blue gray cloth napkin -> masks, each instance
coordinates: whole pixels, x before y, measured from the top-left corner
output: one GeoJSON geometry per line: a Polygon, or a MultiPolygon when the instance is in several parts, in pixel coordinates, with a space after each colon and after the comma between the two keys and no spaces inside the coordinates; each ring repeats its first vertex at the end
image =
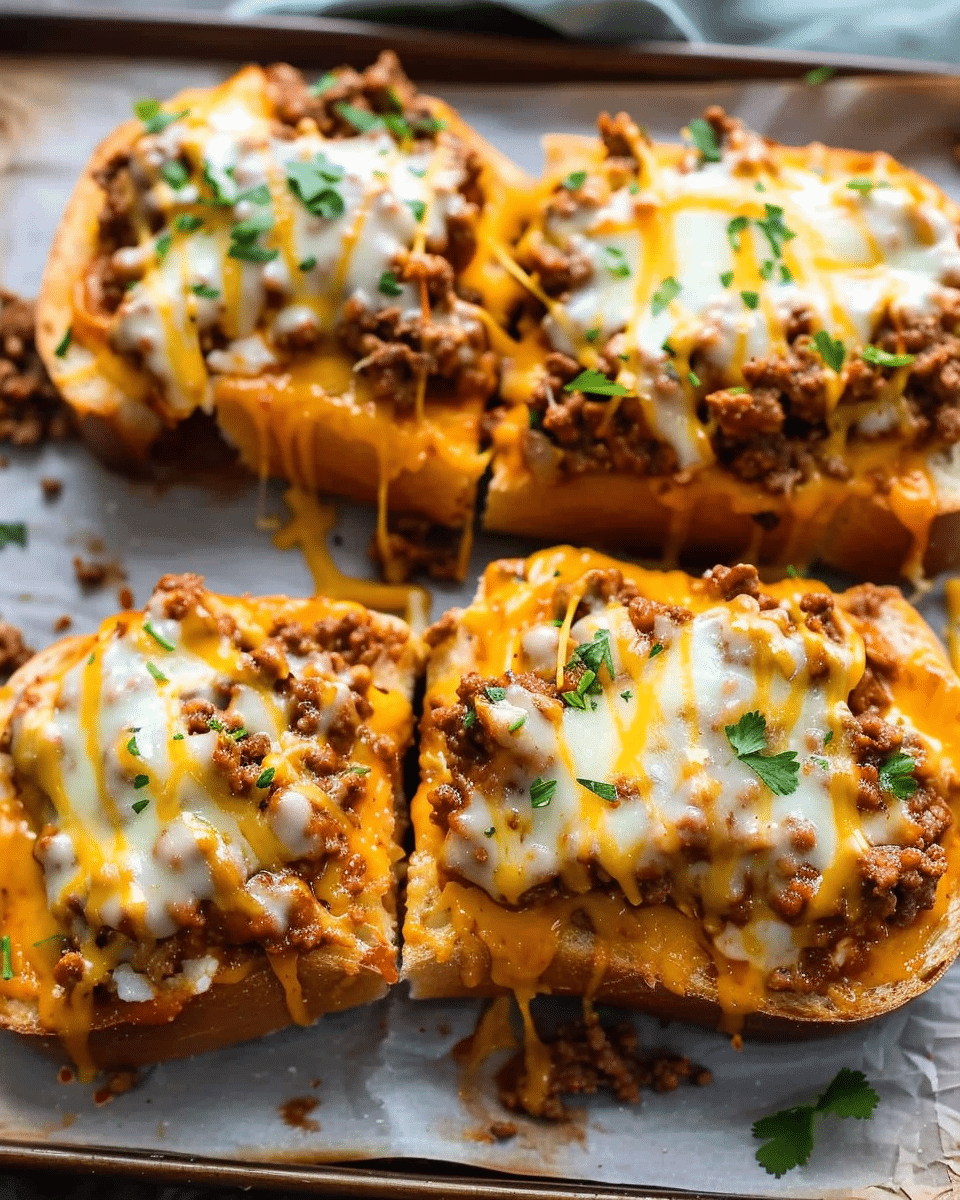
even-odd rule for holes
{"type": "MultiPolygon", "coordinates": [[[[960,0],[799,0],[499,0],[500,4],[565,36],[616,43],[650,39],[705,41],[817,51],[836,51],[960,62],[960,0]]],[[[400,6],[381,0],[234,0],[227,10],[238,18],[275,13],[376,17],[388,7],[394,11],[400,6]]],[[[405,0],[402,7],[407,14],[419,12],[429,16],[431,25],[443,21],[444,14],[456,25],[456,15],[478,7],[467,0],[405,0]]]]}

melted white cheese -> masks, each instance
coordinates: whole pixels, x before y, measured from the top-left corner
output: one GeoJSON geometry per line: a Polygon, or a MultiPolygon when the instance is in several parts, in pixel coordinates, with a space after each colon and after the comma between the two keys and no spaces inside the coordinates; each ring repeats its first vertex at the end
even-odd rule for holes
{"type": "MultiPolygon", "coordinates": [[[[624,607],[600,607],[574,626],[572,645],[590,641],[598,629],[609,630],[615,677],[601,671],[602,691],[581,711],[511,683],[501,701],[476,700],[477,719],[506,753],[497,776],[505,781],[502,794],[491,795],[477,785],[465,806],[452,814],[443,850],[444,865],[507,904],[517,904],[528,890],[557,878],[577,892],[590,885],[583,866],[590,863],[618,884],[631,904],[642,903],[641,881],[667,875],[673,900],[682,910],[704,917],[722,952],[766,968],[795,961],[803,939],[765,903],[801,863],[811,865],[826,883],[825,910],[834,901],[832,874],[873,846],[909,837],[910,822],[904,803],[891,798],[886,812],[850,823],[859,773],[842,730],[851,718],[846,699],[863,672],[863,642],[847,624],[840,644],[800,626],[803,614],[780,607],[764,612],[747,596],[729,603],[708,609],[678,627],[662,620],[654,631],[662,650],[650,658],[650,641],[636,635],[624,607]],[[765,754],[795,751],[801,763],[795,791],[777,796],[736,753],[724,729],[755,710],[767,717],[765,754]],[[731,925],[725,918],[744,895],[755,899],[748,926],[731,925]],[[531,788],[538,779],[556,786],[549,804],[533,807],[531,788]],[[577,781],[616,785],[620,793],[613,804],[577,781]],[[797,832],[812,833],[812,845],[798,850],[791,840],[797,832]]],[[[540,626],[523,634],[522,648],[539,667],[556,630],[540,626]]]]}

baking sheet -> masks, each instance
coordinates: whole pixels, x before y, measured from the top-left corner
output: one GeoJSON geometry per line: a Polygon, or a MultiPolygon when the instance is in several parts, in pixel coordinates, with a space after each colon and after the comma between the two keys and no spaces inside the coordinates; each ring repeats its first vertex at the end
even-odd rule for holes
{"type": "MultiPolygon", "coordinates": [[[[495,1146],[480,1140],[491,1121],[504,1119],[488,1076],[465,1088],[450,1050],[473,1029],[479,1007],[473,1002],[410,1002],[402,988],[375,1006],[326,1018],[312,1030],[290,1029],[258,1043],[152,1069],[134,1090],[98,1107],[89,1088],[57,1082],[56,1069],[9,1034],[0,1037],[0,1141],[139,1150],[252,1161],[305,1161],[415,1157],[590,1181],[775,1196],[843,1194],[934,1196],[960,1177],[960,969],[954,969],[925,997],[867,1030],[802,1045],[749,1045],[738,1053],[719,1034],[637,1018],[643,1047],[678,1050],[714,1071],[714,1086],[651,1097],[635,1110],[601,1097],[581,1105],[570,1125],[553,1128],[520,1117],[515,1139],[495,1146]],[[872,1121],[823,1121],[811,1163],[776,1182],[755,1164],[751,1123],[765,1113],[813,1098],[842,1066],[864,1070],[882,1098],[872,1121]],[[319,1102],[300,1127],[284,1123],[280,1106],[300,1096],[319,1102]]],[[[52,625],[65,612],[83,633],[117,608],[114,585],[84,596],[72,576],[73,555],[119,562],[139,605],[163,571],[199,570],[217,590],[310,593],[310,576],[299,553],[275,550],[266,524],[283,513],[280,486],[260,496],[252,483],[230,489],[136,484],[102,470],[78,445],[12,453],[0,477],[0,521],[26,521],[30,542],[0,550],[0,610],[38,648],[53,640],[52,625]],[[64,480],[60,500],[43,501],[39,480],[48,475],[64,480]]],[[[950,154],[960,130],[960,81],[846,81],[811,89],[796,85],[577,85],[528,88],[437,87],[480,131],[534,174],[540,166],[539,133],[550,128],[589,133],[597,110],[627,108],[657,136],[667,138],[708,103],[718,102],[780,141],[822,141],[870,150],[880,146],[927,173],[960,199],[960,172],[950,154]]],[[[139,61],[0,60],[0,283],[26,294],[35,293],[58,214],[95,141],[128,115],[134,99],[216,81],[227,70],[139,61]]],[[[364,551],[374,524],[370,510],[342,504],[337,557],[346,571],[367,573],[364,551]]],[[[489,558],[530,549],[517,541],[480,537],[474,551],[473,576],[489,558]]],[[[469,597],[470,585],[434,589],[434,614],[469,597]]],[[[921,602],[936,627],[944,622],[937,591],[921,602]]]]}

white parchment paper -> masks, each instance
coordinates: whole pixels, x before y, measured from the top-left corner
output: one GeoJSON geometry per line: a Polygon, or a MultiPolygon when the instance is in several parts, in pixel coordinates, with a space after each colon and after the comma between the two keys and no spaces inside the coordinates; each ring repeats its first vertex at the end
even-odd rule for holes
{"type": "MultiPolygon", "coordinates": [[[[953,970],[923,998],[865,1031],[798,1045],[749,1045],[739,1053],[714,1033],[637,1018],[643,1046],[680,1051],[714,1071],[714,1086],[648,1097],[630,1110],[605,1097],[586,1102],[569,1126],[554,1128],[520,1118],[516,1139],[495,1146],[477,1139],[491,1121],[504,1119],[488,1076],[460,1097],[461,1077],[449,1051],[473,1029],[479,1007],[474,1002],[412,1003],[401,988],[376,1005],[191,1061],[156,1066],[134,1090],[99,1108],[89,1088],[58,1083],[54,1066],[9,1035],[0,1035],[0,1140],[144,1150],[256,1161],[420,1157],[596,1182],[709,1190],[754,1196],[899,1195],[916,1198],[948,1194],[960,1175],[960,969],[953,970]],[[882,1097],[872,1121],[824,1121],[809,1165],[776,1182],[756,1165],[750,1126],[761,1114],[812,1099],[843,1065],[864,1070],[882,1097]],[[291,1128],[280,1117],[279,1106],[301,1095],[314,1098],[317,1129],[291,1128]]],[[[231,491],[135,484],[104,471],[78,445],[12,453],[0,477],[0,521],[26,521],[29,547],[0,550],[0,615],[21,626],[35,648],[53,640],[52,623],[65,612],[84,633],[117,608],[115,587],[81,595],[70,566],[74,554],[119,560],[139,605],[163,571],[199,570],[216,590],[310,593],[310,576],[298,552],[279,552],[258,522],[258,490],[243,480],[231,491]],[[64,480],[61,499],[45,503],[38,481],[45,475],[64,480]]],[[[679,127],[709,103],[719,102],[778,140],[886,149],[960,196],[960,171],[950,153],[960,129],[960,81],[835,82],[815,89],[794,85],[602,85],[528,88],[439,87],[482,133],[534,174],[540,167],[539,135],[549,129],[590,133],[598,110],[626,108],[657,137],[674,138],[679,127]]],[[[132,100],[216,81],[226,70],[173,64],[56,60],[36,62],[0,58],[0,284],[34,295],[58,215],[95,142],[130,113],[132,100]]],[[[373,526],[369,510],[343,504],[338,559],[352,574],[368,572],[364,552],[373,526]]],[[[473,575],[491,558],[532,549],[511,539],[479,538],[474,552],[473,575]]],[[[469,586],[434,589],[434,614],[469,597],[469,586]]],[[[943,626],[942,603],[936,590],[921,605],[935,626],[943,626]]],[[[283,514],[278,487],[264,501],[267,513],[283,514]]]]}

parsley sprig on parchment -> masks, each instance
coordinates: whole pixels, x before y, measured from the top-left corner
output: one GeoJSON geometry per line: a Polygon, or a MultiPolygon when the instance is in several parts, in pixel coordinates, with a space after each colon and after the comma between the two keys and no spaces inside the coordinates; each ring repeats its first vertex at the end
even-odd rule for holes
{"type": "Polygon", "coordinates": [[[752,1127],[754,1137],[767,1140],[755,1153],[758,1163],[778,1178],[795,1167],[806,1163],[813,1148],[815,1117],[833,1115],[842,1118],[868,1119],[880,1100],[862,1072],[843,1067],[815,1103],[786,1109],[758,1120],[752,1127]]]}

